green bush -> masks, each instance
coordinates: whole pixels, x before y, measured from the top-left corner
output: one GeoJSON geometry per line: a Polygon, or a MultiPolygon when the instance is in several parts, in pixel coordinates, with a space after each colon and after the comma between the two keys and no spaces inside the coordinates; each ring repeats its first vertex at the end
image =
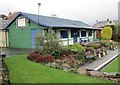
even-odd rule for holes
{"type": "Polygon", "coordinates": [[[110,43],[108,42],[102,42],[101,44],[106,47],[109,47],[110,45],[110,43]]]}
{"type": "Polygon", "coordinates": [[[55,56],[55,59],[59,59],[61,56],[60,55],[62,51],[63,50],[55,50],[57,51],[53,51],[52,56],[55,56]]]}
{"type": "Polygon", "coordinates": [[[110,27],[104,27],[101,32],[101,38],[106,40],[110,40],[112,36],[112,28],[110,27]]]}
{"type": "Polygon", "coordinates": [[[68,49],[72,50],[70,51],[81,52],[85,51],[85,48],[82,46],[78,44],[74,44],[68,47],[68,49]]]}

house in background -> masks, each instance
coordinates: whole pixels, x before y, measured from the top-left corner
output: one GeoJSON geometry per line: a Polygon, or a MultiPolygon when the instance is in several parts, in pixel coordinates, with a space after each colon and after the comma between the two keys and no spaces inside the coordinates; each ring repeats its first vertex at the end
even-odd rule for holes
{"type": "Polygon", "coordinates": [[[118,25],[118,20],[111,20],[107,19],[106,21],[98,21],[97,19],[97,23],[92,26],[94,27],[103,29],[101,28],[103,28],[107,25],[118,25]]]}
{"type": "Polygon", "coordinates": [[[0,18],[0,46],[3,47],[7,47],[8,45],[8,31],[9,30],[5,29],[5,27],[8,21],[3,19],[4,18],[0,18]]]}
{"type": "Polygon", "coordinates": [[[110,25],[108,26],[114,25],[118,26],[118,20],[111,20],[107,19],[106,21],[99,21],[97,20],[96,24],[93,25],[93,27],[97,28],[101,28],[97,31],[96,32],[96,36],[99,40],[100,38],[100,33],[102,29],[103,28],[108,25],[110,25]],[[100,31],[100,29],[101,29],[101,30],[100,31]]]}
{"type": "Polygon", "coordinates": [[[9,12],[8,16],[6,16],[6,20],[10,21],[19,13],[17,12],[12,12],[14,13],[9,12]]]}
{"type": "Polygon", "coordinates": [[[63,41],[63,45],[69,45],[83,41],[92,41],[96,39],[96,30],[98,30],[98,28],[93,27],[80,21],[64,19],[60,18],[51,17],[38,15],[26,13],[21,12],[17,12],[19,13],[7,24],[6,29],[10,30],[9,31],[9,47],[16,48],[31,48],[35,47],[35,39],[34,39],[36,34],[39,33],[45,34],[44,33],[44,31],[48,29],[52,29],[55,30],[56,33],[59,38],[63,41]]]}

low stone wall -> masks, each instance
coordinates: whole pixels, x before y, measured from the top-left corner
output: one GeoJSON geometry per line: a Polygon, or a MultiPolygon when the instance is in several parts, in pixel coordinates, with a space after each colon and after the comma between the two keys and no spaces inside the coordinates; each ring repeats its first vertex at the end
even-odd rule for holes
{"type": "Polygon", "coordinates": [[[79,68],[77,71],[78,74],[88,75],[94,77],[105,79],[114,81],[119,82],[120,82],[120,73],[108,73],[96,71],[84,68],[79,68]]]}
{"type": "Polygon", "coordinates": [[[112,44],[109,46],[110,51],[111,50],[115,50],[119,48],[120,48],[120,42],[112,44]]]}
{"type": "Polygon", "coordinates": [[[108,48],[104,47],[99,48],[95,49],[91,49],[91,51],[86,52],[85,55],[87,59],[96,58],[100,58],[108,54],[109,50],[113,51],[120,48],[120,42],[115,42],[117,43],[110,44],[110,46],[108,48]]]}
{"type": "Polygon", "coordinates": [[[8,67],[7,69],[6,63],[5,65],[3,58],[2,60],[2,84],[0,85],[10,85],[9,74],[8,67]]]}
{"type": "Polygon", "coordinates": [[[53,68],[58,69],[65,71],[67,71],[79,74],[86,75],[93,77],[105,79],[114,81],[119,82],[120,82],[120,73],[106,73],[98,71],[93,70],[80,67],[81,68],[76,67],[72,67],[64,62],[66,61],[64,60],[57,60],[56,62],[52,63],[48,63],[44,64],[46,65],[53,68]]]}
{"type": "Polygon", "coordinates": [[[85,55],[87,59],[96,58],[100,58],[108,54],[108,49],[104,48],[106,47],[100,47],[102,48],[95,49],[92,51],[86,52],[85,55]]]}

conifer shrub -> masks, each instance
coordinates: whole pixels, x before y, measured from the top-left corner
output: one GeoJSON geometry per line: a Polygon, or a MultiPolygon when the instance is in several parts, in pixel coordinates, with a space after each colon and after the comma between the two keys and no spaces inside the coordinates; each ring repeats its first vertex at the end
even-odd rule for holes
{"type": "Polygon", "coordinates": [[[110,27],[104,27],[101,32],[101,38],[105,40],[110,40],[112,36],[112,28],[110,27]]]}

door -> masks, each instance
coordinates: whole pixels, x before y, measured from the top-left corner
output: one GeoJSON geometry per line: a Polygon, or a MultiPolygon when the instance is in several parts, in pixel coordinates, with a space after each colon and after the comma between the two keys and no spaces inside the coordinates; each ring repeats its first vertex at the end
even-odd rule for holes
{"type": "Polygon", "coordinates": [[[36,29],[32,29],[34,30],[31,30],[32,40],[32,47],[35,47],[35,41],[36,29]]]}
{"type": "Polygon", "coordinates": [[[71,29],[71,36],[73,39],[73,43],[77,43],[78,42],[77,38],[79,37],[79,29],[71,29]]]}
{"type": "Polygon", "coordinates": [[[74,33],[73,38],[73,43],[77,43],[77,41],[78,33],[76,33],[78,32],[74,33]]]}

